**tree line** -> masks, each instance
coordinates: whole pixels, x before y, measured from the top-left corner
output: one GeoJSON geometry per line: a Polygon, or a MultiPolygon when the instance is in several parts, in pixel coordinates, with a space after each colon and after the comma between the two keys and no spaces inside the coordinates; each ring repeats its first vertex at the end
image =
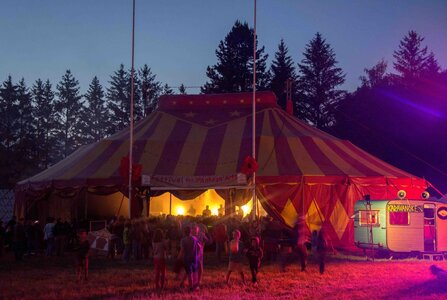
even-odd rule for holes
{"type": "MultiPolygon", "coordinates": [[[[447,179],[447,162],[438,150],[447,142],[442,126],[446,126],[447,106],[447,71],[441,69],[433,53],[423,44],[424,38],[410,30],[394,52],[393,72],[388,72],[388,62],[383,60],[370,68],[366,68],[356,91],[349,93],[341,88],[346,75],[339,66],[334,50],[319,32],[306,44],[301,62],[295,63],[290,55],[285,41],[281,38],[269,68],[267,64],[268,57],[264,47],[257,47],[256,58],[256,90],[272,90],[277,95],[278,105],[285,109],[287,94],[292,102],[295,115],[309,124],[339,137],[348,139],[372,153],[389,162],[420,176],[427,174],[447,179]]],[[[122,65],[110,76],[109,86],[105,90],[95,75],[92,80],[85,95],[80,94],[79,82],[68,69],[54,89],[50,82],[39,79],[29,88],[23,78],[15,84],[10,76],[0,86],[0,165],[0,186],[11,187],[19,180],[43,170],[71,153],[80,146],[97,141],[126,127],[129,122],[131,82],[131,72],[122,65]]],[[[244,92],[252,90],[254,30],[246,23],[237,21],[216,49],[217,62],[206,70],[207,81],[201,88],[202,93],[244,92]]],[[[139,120],[157,108],[159,95],[175,93],[167,84],[161,84],[148,66],[144,66],[135,72],[135,120],[139,120]]],[[[186,87],[182,84],[177,93],[186,93],[186,87]]]]}
{"type": "MultiPolygon", "coordinates": [[[[108,88],[104,89],[98,78],[94,76],[85,94],[81,94],[79,82],[68,69],[54,88],[49,80],[37,79],[31,87],[27,87],[23,78],[18,83],[14,83],[10,75],[0,86],[0,166],[0,187],[12,188],[18,180],[23,179],[47,168],[70,154],[79,147],[99,140],[127,127],[129,123],[131,88],[131,72],[121,64],[118,70],[111,75],[108,88]]],[[[166,84],[162,85],[148,66],[144,66],[135,71],[134,86],[134,116],[137,121],[156,109],[159,96],[165,94],[172,94],[173,90],[166,84]]]]}

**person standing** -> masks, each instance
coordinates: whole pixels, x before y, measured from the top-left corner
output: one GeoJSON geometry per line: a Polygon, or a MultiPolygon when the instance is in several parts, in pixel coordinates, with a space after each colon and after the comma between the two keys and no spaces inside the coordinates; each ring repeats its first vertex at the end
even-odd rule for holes
{"type": "Polygon", "coordinates": [[[315,253],[315,255],[319,268],[320,274],[323,274],[325,271],[325,265],[326,255],[328,248],[329,240],[326,236],[325,231],[321,228],[318,232],[313,230],[312,235],[312,249],[315,253]]]}
{"type": "Polygon", "coordinates": [[[210,210],[208,205],[205,206],[207,207],[203,210],[202,215],[204,217],[210,217],[211,215],[211,210],[210,210]]]}
{"type": "Polygon", "coordinates": [[[7,248],[8,251],[11,251],[13,246],[13,229],[17,222],[17,218],[16,216],[12,216],[12,217],[8,222],[6,225],[5,234],[5,244],[7,248]]]}
{"type": "Polygon", "coordinates": [[[203,265],[204,251],[205,244],[209,244],[209,239],[205,232],[203,232],[198,224],[194,224],[192,228],[193,228],[193,235],[195,236],[199,243],[199,248],[198,257],[197,262],[198,260],[197,281],[197,286],[200,286],[202,278],[204,267],[203,265]]]}
{"type": "MultiPolygon", "coordinates": [[[[194,291],[199,289],[196,281],[198,265],[198,256],[200,244],[196,237],[192,236],[192,231],[190,226],[186,226],[184,230],[184,237],[180,243],[180,250],[179,257],[183,258],[184,266],[188,280],[189,287],[190,291],[194,291]]],[[[182,279],[181,286],[183,282],[182,279]]]]}
{"type": "Polygon", "coordinates": [[[300,262],[301,270],[303,273],[306,269],[307,257],[307,250],[306,245],[309,241],[309,237],[307,231],[307,226],[303,221],[303,219],[299,219],[301,220],[298,220],[294,228],[294,232],[296,236],[296,238],[295,251],[297,252],[300,262]]]}
{"type": "Polygon", "coordinates": [[[16,261],[20,261],[23,259],[23,255],[26,247],[26,236],[24,224],[24,219],[20,218],[13,228],[13,248],[15,255],[15,259],[16,261]]]}
{"type": "Polygon", "coordinates": [[[65,232],[64,225],[61,218],[58,218],[54,227],[54,237],[55,241],[56,253],[57,256],[62,256],[64,253],[64,249],[63,251],[64,244],[65,232]]]}
{"type": "Polygon", "coordinates": [[[54,228],[55,224],[54,223],[54,219],[48,216],[46,225],[44,227],[44,240],[46,244],[46,250],[45,252],[46,256],[52,256],[54,251],[54,228]]]}
{"type": "Polygon", "coordinates": [[[226,283],[229,284],[230,277],[232,272],[239,272],[243,283],[245,286],[245,280],[242,263],[244,248],[243,244],[240,240],[241,234],[239,230],[234,230],[232,234],[234,238],[230,241],[229,252],[229,262],[228,271],[226,277],[226,283]]]}
{"type": "Polygon", "coordinates": [[[166,259],[168,247],[167,243],[164,239],[163,235],[163,231],[158,227],[155,231],[152,243],[153,253],[153,257],[155,276],[155,280],[156,290],[159,291],[163,290],[165,285],[166,269],[166,259]]]}
{"type": "Polygon", "coordinates": [[[263,251],[260,247],[259,243],[260,241],[259,237],[252,237],[250,242],[250,246],[248,249],[246,254],[249,261],[250,270],[252,275],[252,283],[257,286],[257,274],[259,271],[260,263],[263,256],[263,251]]]}
{"type": "Polygon", "coordinates": [[[225,255],[226,253],[226,244],[228,240],[227,233],[227,228],[224,222],[220,221],[214,228],[213,230],[213,234],[216,246],[216,256],[220,262],[222,253],[223,251],[225,255]]]}
{"type": "Polygon", "coordinates": [[[79,246],[76,252],[76,270],[77,280],[80,281],[83,272],[84,276],[84,280],[87,281],[88,279],[88,275],[89,263],[88,256],[90,248],[90,245],[87,237],[87,233],[84,229],[79,232],[79,246]]]}

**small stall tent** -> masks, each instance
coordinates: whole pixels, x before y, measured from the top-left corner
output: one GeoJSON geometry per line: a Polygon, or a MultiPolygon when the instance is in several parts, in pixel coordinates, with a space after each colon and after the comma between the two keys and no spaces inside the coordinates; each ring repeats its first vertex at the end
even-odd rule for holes
{"type": "Polygon", "coordinates": [[[422,253],[447,252],[447,205],[444,203],[426,200],[411,200],[401,199],[399,200],[360,200],[355,204],[354,225],[354,242],[359,248],[386,250],[393,252],[417,252],[422,253]]]}

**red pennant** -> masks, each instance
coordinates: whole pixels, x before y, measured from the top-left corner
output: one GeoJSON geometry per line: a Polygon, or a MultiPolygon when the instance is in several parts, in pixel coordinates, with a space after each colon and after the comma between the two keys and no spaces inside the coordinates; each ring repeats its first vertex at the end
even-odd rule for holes
{"type": "Polygon", "coordinates": [[[288,114],[293,116],[293,104],[291,100],[287,100],[286,103],[286,111],[288,114]]]}
{"type": "MultiPolygon", "coordinates": [[[[120,174],[123,179],[123,180],[127,181],[129,177],[129,156],[125,156],[121,158],[120,167],[120,174]]],[[[136,182],[140,181],[142,173],[142,165],[140,164],[132,164],[132,182],[136,182]]]]}

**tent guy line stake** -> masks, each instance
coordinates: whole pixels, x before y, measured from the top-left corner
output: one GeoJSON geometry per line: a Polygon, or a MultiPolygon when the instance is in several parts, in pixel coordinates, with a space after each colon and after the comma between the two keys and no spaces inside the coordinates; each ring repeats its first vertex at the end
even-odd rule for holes
{"type": "Polygon", "coordinates": [[[133,6],[132,29],[132,55],[131,78],[131,88],[130,111],[130,126],[129,149],[129,188],[129,193],[128,197],[129,201],[129,218],[133,217],[132,216],[131,207],[132,209],[132,186],[133,152],[133,118],[134,112],[133,108],[134,98],[134,42],[135,20],[135,0],[133,0],[133,6]]]}

